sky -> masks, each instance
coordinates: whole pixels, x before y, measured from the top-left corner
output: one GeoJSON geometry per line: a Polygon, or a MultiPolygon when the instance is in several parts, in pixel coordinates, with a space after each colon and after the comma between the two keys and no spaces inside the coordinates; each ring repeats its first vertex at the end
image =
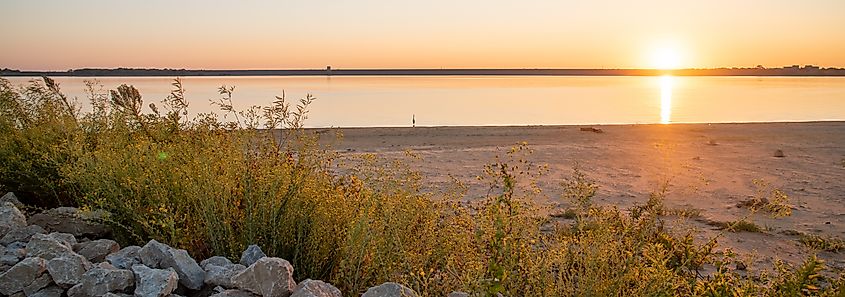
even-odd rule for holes
{"type": "Polygon", "coordinates": [[[845,0],[721,0],[699,1],[657,0],[622,1],[460,0],[335,0],[238,1],[186,0],[179,1],[49,0],[1,0],[0,8],[0,68],[32,70],[61,70],[90,67],[102,68],[125,67],[211,69],[258,69],[351,68],[688,68],[779,66],[798,64],[845,67],[845,0]]]}

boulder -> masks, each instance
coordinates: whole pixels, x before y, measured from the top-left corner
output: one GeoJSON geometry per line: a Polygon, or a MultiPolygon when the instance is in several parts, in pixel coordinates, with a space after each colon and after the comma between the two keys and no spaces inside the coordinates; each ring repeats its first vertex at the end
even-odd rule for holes
{"type": "Polygon", "coordinates": [[[169,251],[171,248],[168,246],[155,240],[150,240],[148,243],[138,250],[137,254],[142,264],[152,268],[162,268],[161,263],[164,259],[168,257],[169,251]]]}
{"type": "Polygon", "coordinates": [[[47,235],[61,242],[67,246],[72,249],[77,243],[77,241],[74,235],[67,233],[57,232],[53,232],[47,235]]]}
{"type": "Polygon", "coordinates": [[[13,192],[8,192],[0,198],[0,204],[3,204],[4,202],[8,202],[12,204],[18,208],[22,208],[25,206],[19,200],[13,192]]]}
{"type": "Polygon", "coordinates": [[[250,245],[242,254],[240,260],[240,264],[248,267],[260,259],[266,257],[264,253],[258,245],[250,245]]]}
{"type": "Polygon", "coordinates": [[[449,297],[467,297],[471,296],[467,293],[458,291],[453,291],[446,296],[449,297]]]}
{"type": "Polygon", "coordinates": [[[95,267],[84,274],[80,283],[74,286],[68,290],[67,295],[70,297],[95,296],[101,296],[111,292],[123,292],[134,285],[134,276],[133,271],[121,269],[112,269],[95,267]]]}
{"type": "Polygon", "coordinates": [[[154,296],[161,297],[170,295],[175,290],[178,285],[178,277],[176,273],[172,268],[168,268],[167,270],[150,268],[143,265],[133,265],[132,269],[135,279],[135,296],[154,296]]]}
{"type": "Polygon", "coordinates": [[[397,283],[391,282],[387,282],[378,286],[369,288],[361,297],[414,297],[419,296],[416,292],[409,288],[403,285],[397,283]]]}
{"type": "Polygon", "coordinates": [[[6,233],[0,240],[0,245],[6,245],[10,244],[14,242],[28,242],[34,234],[44,234],[47,232],[43,228],[37,225],[31,225],[21,228],[13,229],[6,233]]]}
{"type": "Polygon", "coordinates": [[[778,149],[773,153],[773,157],[781,158],[785,157],[785,156],[784,152],[780,149],[778,149]]]}
{"type": "Polygon", "coordinates": [[[286,297],[290,296],[296,284],[293,278],[293,268],[289,262],[281,258],[263,257],[240,273],[233,277],[233,284],[239,289],[245,290],[265,297],[286,297]]]}
{"type": "Polygon", "coordinates": [[[26,246],[27,257],[39,257],[48,260],[58,257],[66,253],[72,253],[72,248],[64,242],[59,240],[52,236],[41,234],[34,234],[29,242],[26,246]]]}
{"type": "Polygon", "coordinates": [[[45,273],[43,274],[23,289],[24,295],[30,296],[53,283],[52,279],[50,275],[45,273]]]}
{"type": "Polygon", "coordinates": [[[48,261],[46,267],[54,282],[58,285],[64,287],[71,287],[80,283],[85,273],[89,270],[93,268],[93,264],[88,261],[84,256],[73,253],[66,253],[59,257],[54,258],[48,261]]]}
{"type": "Polygon", "coordinates": [[[295,287],[291,296],[292,297],[342,297],[341,291],[332,285],[322,281],[316,280],[306,279],[295,287]]]}
{"type": "Polygon", "coordinates": [[[72,234],[77,237],[98,238],[104,238],[110,235],[111,231],[106,225],[99,222],[105,217],[106,213],[102,211],[84,212],[76,208],[70,207],[59,207],[42,212],[34,215],[29,218],[29,223],[41,226],[47,230],[53,232],[60,232],[72,234]]]}
{"type": "Polygon", "coordinates": [[[206,263],[205,264],[205,276],[204,283],[213,286],[218,286],[226,288],[234,288],[233,277],[246,269],[246,267],[240,264],[233,264],[231,263],[218,266],[218,265],[206,263]]]}
{"type": "Polygon", "coordinates": [[[198,290],[203,286],[205,277],[205,272],[194,259],[190,256],[186,250],[180,249],[175,249],[171,248],[168,252],[168,256],[161,261],[161,268],[173,268],[179,277],[179,283],[191,290],[198,290]]]}
{"type": "Polygon", "coordinates": [[[30,285],[46,271],[46,261],[43,259],[35,257],[27,258],[13,266],[7,271],[0,275],[0,294],[7,296],[23,291],[23,289],[30,285]]]}
{"type": "Polygon", "coordinates": [[[256,297],[257,295],[251,293],[246,291],[238,290],[224,290],[224,291],[211,295],[211,297],[256,297]]]}
{"type": "Polygon", "coordinates": [[[132,266],[139,264],[142,264],[138,254],[141,247],[137,246],[128,246],[114,253],[110,254],[105,257],[105,260],[112,264],[115,267],[121,269],[131,269],[132,266]]]}
{"type": "Polygon", "coordinates": [[[27,225],[26,218],[23,214],[13,203],[7,202],[2,202],[0,205],[0,237],[4,237],[7,233],[13,230],[26,227],[27,225]]]}
{"type": "Polygon", "coordinates": [[[50,285],[27,297],[60,297],[64,294],[65,290],[62,288],[54,285],[50,285]]]}
{"type": "Polygon", "coordinates": [[[216,256],[209,258],[200,262],[200,266],[204,269],[209,265],[222,266],[224,267],[232,264],[232,262],[227,258],[219,256],[216,256]]]}
{"type": "Polygon", "coordinates": [[[107,239],[100,239],[91,241],[77,244],[77,253],[85,257],[90,261],[99,263],[105,261],[106,256],[110,254],[118,252],[120,248],[119,244],[113,240],[107,239]]]}

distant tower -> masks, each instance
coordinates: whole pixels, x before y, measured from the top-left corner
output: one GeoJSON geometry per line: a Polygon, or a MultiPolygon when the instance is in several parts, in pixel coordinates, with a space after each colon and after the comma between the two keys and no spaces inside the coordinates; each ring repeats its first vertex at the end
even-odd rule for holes
{"type": "Polygon", "coordinates": [[[326,69],[326,74],[329,76],[331,76],[332,72],[331,66],[327,66],[326,69]]]}
{"type": "Polygon", "coordinates": [[[413,114],[412,117],[412,127],[415,127],[415,114],[413,114]]]}

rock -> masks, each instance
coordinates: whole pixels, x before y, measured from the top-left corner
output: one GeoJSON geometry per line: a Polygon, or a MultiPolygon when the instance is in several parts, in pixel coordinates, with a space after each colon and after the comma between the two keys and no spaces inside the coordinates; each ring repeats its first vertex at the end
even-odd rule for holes
{"type": "Polygon", "coordinates": [[[107,293],[101,296],[105,297],[131,297],[134,295],[119,293],[113,293],[109,292],[111,293],[107,293]]]}
{"type": "Polygon", "coordinates": [[[205,272],[197,263],[194,259],[190,257],[186,250],[180,249],[175,249],[171,248],[168,252],[168,257],[161,261],[161,268],[173,268],[179,277],[179,283],[191,290],[198,290],[203,286],[205,277],[205,272]]]}
{"type": "Polygon", "coordinates": [[[458,291],[453,291],[446,296],[449,297],[467,297],[471,296],[467,293],[458,291]]]}
{"type": "Polygon", "coordinates": [[[67,253],[72,253],[71,247],[51,236],[40,234],[34,234],[26,247],[27,257],[40,257],[49,260],[67,253]]]}
{"type": "Polygon", "coordinates": [[[240,264],[229,264],[220,266],[212,264],[206,263],[205,270],[206,274],[205,275],[204,283],[213,286],[218,286],[226,288],[234,288],[235,286],[233,281],[233,277],[246,269],[246,267],[240,264]]]}
{"type": "Polygon", "coordinates": [[[74,235],[67,233],[57,232],[53,232],[47,235],[61,242],[67,246],[72,249],[77,243],[77,241],[74,235]]]}
{"type": "Polygon", "coordinates": [[[110,269],[97,267],[88,271],[84,274],[80,283],[69,289],[67,293],[69,297],[96,296],[100,296],[110,292],[123,292],[134,285],[134,275],[132,271],[120,269],[110,269]]]}
{"type": "Polygon", "coordinates": [[[295,287],[291,296],[292,297],[342,297],[341,291],[332,285],[322,281],[316,280],[306,279],[295,287]]]}
{"type": "Polygon", "coordinates": [[[22,291],[26,287],[30,285],[46,271],[46,260],[39,258],[34,257],[30,258],[27,258],[13,266],[7,271],[0,275],[0,294],[7,296],[9,296],[22,291]]]}
{"type": "Polygon", "coordinates": [[[213,297],[255,297],[256,295],[246,291],[238,290],[225,290],[223,291],[210,296],[213,297]]]}
{"type": "Polygon", "coordinates": [[[53,283],[52,279],[49,274],[43,274],[37,278],[29,285],[24,288],[23,291],[27,296],[30,296],[53,283]]]}
{"type": "Polygon", "coordinates": [[[740,261],[736,261],[735,264],[735,269],[739,271],[743,271],[747,269],[747,265],[744,263],[740,261]]]}
{"type": "Polygon", "coordinates": [[[4,236],[9,232],[15,229],[23,228],[27,226],[26,218],[20,210],[13,204],[9,202],[2,202],[0,205],[0,237],[4,236]]]}
{"type": "Polygon", "coordinates": [[[13,254],[4,252],[0,257],[0,265],[5,265],[10,267],[13,266],[18,263],[21,259],[17,256],[13,254]]]}
{"type": "Polygon", "coordinates": [[[38,225],[51,232],[60,232],[72,234],[77,237],[98,238],[105,238],[111,234],[111,230],[104,224],[97,222],[104,218],[106,213],[102,211],[84,212],[72,207],[59,207],[42,212],[34,215],[29,218],[29,223],[38,225]]]}
{"type": "Polygon", "coordinates": [[[22,208],[25,206],[19,200],[13,192],[8,192],[0,198],[0,204],[1,206],[4,202],[8,202],[12,204],[18,208],[22,208]]]}
{"type": "Polygon", "coordinates": [[[106,256],[105,259],[115,267],[121,269],[131,269],[132,266],[139,264],[142,264],[138,254],[141,247],[137,246],[128,246],[116,252],[106,256]]]}
{"type": "Polygon", "coordinates": [[[14,242],[28,242],[34,234],[44,234],[47,232],[43,228],[37,225],[30,225],[22,228],[13,229],[6,233],[0,240],[0,245],[7,245],[14,242]]]}
{"type": "Polygon", "coordinates": [[[779,149],[778,149],[774,151],[773,157],[781,158],[785,157],[785,155],[783,151],[779,149]]]}
{"type": "Polygon", "coordinates": [[[105,239],[99,239],[83,243],[77,244],[78,249],[77,253],[85,257],[89,260],[93,262],[100,262],[105,261],[106,256],[110,254],[118,252],[120,248],[119,244],[113,240],[105,239]]]}
{"type": "Polygon", "coordinates": [[[293,278],[293,268],[289,262],[280,258],[265,257],[260,259],[243,271],[233,277],[233,281],[236,287],[265,297],[286,297],[290,296],[296,284],[293,278]]]}
{"type": "Polygon", "coordinates": [[[50,285],[29,296],[30,297],[61,297],[65,291],[63,288],[54,285],[50,285]]]}
{"type": "Polygon", "coordinates": [[[416,292],[409,288],[397,283],[391,282],[387,282],[378,286],[369,288],[361,297],[410,297],[419,296],[416,292]]]}
{"type": "Polygon", "coordinates": [[[135,279],[135,296],[159,296],[157,297],[167,296],[175,290],[178,284],[178,277],[175,271],[171,268],[166,270],[160,269],[154,269],[141,265],[134,265],[132,269],[135,279]]]}
{"type": "Polygon", "coordinates": [[[155,240],[150,240],[148,243],[138,250],[137,254],[142,264],[152,268],[162,268],[161,263],[164,259],[168,257],[168,253],[171,248],[168,246],[155,240]]]}
{"type": "Polygon", "coordinates": [[[250,245],[242,254],[240,261],[240,264],[248,267],[250,266],[260,259],[266,257],[266,256],[263,252],[258,245],[250,245]]]}
{"type": "Polygon", "coordinates": [[[219,256],[216,256],[209,258],[200,262],[200,266],[204,269],[206,269],[206,266],[211,265],[220,266],[224,267],[232,264],[232,262],[227,258],[219,256]]]}
{"type": "Polygon", "coordinates": [[[60,286],[67,287],[71,287],[80,283],[85,273],[89,270],[93,268],[93,264],[88,261],[84,256],[73,253],[66,253],[59,257],[54,258],[48,261],[46,267],[54,282],[60,286]]]}

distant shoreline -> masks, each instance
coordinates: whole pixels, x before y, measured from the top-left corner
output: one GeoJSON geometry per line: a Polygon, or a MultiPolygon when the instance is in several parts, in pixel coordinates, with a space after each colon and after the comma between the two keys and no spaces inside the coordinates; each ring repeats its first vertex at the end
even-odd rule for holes
{"type": "Polygon", "coordinates": [[[179,76],[183,77],[194,76],[660,76],[664,75],[683,76],[845,76],[845,68],[822,68],[810,65],[800,67],[796,65],[782,68],[731,68],[663,70],[657,69],[329,69],[291,69],[269,70],[201,70],[179,69],[140,69],[128,68],[106,69],[76,69],[65,71],[26,71],[6,69],[0,70],[0,76],[41,76],[64,77],[168,77],[179,76]]]}

